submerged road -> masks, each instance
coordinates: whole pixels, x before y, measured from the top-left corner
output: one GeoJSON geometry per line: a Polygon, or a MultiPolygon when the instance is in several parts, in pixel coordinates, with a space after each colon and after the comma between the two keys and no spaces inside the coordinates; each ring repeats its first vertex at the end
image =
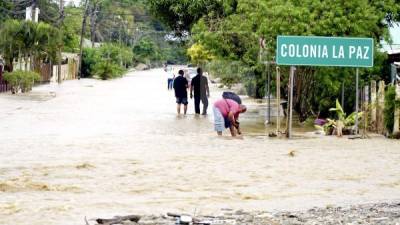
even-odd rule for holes
{"type": "MultiPolygon", "coordinates": [[[[243,140],[231,140],[227,138],[218,138],[212,129],[212,115],[197,117],[193,115],[193,104],[189,105],[189,116],[176,117],[173,92],[167,91],[166,78],[161,69],[130,73],[123,78],[110,81],[102,81],[86,79],[65,82],[61,85],[46,85],[38,87],[28,96],[0,95],[0,224],[9,225],[29,224],[34,225],[52,224],[63,225],[83,224],[84,215],[90,218],[129,214],[155,214],[169,212],[192,212],[215,214],[222,208],[253,210],[303,209],[313,206],[340,205],[358,203],[390,201],[400,199],[400,145],[398,141],[377,138],[366,140],[349,140],[345,138],[326,137],[290,140],[270,139],[260,135],[245,136],[243,140]],[[294,157],[287,154],[294,150],[294,157]]],[[[221,94],[214,88],[210,104],[221,94]]]]}

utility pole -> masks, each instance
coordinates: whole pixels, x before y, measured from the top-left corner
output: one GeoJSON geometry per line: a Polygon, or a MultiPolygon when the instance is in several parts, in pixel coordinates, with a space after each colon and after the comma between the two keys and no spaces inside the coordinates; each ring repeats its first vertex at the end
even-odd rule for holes
{"type": "Polygon", "coordinates": [[[39,19],[40,10],[37,6],[33,9],[35,9],[35,12],[33,18],[34,16],[34,22],[37,23],[38,23],[39,19]]]}
{"type": "MultiPolygon", "coordinates": [[[[39,10],[37,2],[37,0],[33,0],[32,3],[32,5],[30,7],[26,8],[26,20],[29,21],[33,21],[33,23],[38,23],[38,19],[40,10],[39,10]]],[[[24,60],[25,67],[25,71],[28,71],[28,64],[29,66],[29,70],[35,69],[34,68],[35,61],[34,56],[31,55],[27,60],[24,60]]],[[[20,66],[22,66],[21,63],[20,61],[20,66]]]]}
{"type": "Polygon", "coordinates": [[[82,22],[82,26],[80,38],[80,47],[79,64],[79,72],[78,79],[80,79],[82,75],[82,66],[83,48],[83,41],[86,25],[86,21],[88,14],[88,8],[89,0],[85,0],[84,9],[84,13],[82,22]]]}
{"type": "Polygon", "coordinates": [[[32,13],[31,17],[33,22],[38,23],[39,12],[40,12],[38,7],[37,0],[33,0],[32,4],[31,13],[32,13]]]}
{"type": "Polygon", "coordinates": [[[61,72],[62,64],[61,66],[62,60],[62,51],[63,41],[62,37],[63,37],[62,27],[64,19],[64,1],[62,0],[60,0],[60,7],[59,5],[60,11],[60,17],[58,23],[59,30],[60,34],[60,39],[61,39],[59,44],[58,53],[58,82],[60,85],[62,81],[61,72]]]}
{"type": "Polygon", "coordinates": [[[32,3],[32,5],[26,8],[26,21],[34,21],[32,22],[38,23],[38,19],[40,11],[38,7],[37,6],[37,0],[33,0],[32,3]]]}

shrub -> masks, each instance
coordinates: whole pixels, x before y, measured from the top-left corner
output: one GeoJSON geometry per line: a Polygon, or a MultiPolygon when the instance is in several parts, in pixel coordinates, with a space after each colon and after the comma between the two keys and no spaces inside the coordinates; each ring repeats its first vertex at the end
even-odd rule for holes
{"type": "Polygon", "coordinates": [[[132,65],[133,54],[130,48],[111,43],[107,43],[98,48],[93,49],[91,48],[84,49],[83,55],[82,68],[82,72],[84,77],[91,77],[96,74],[99,78],[104,80],[113,78],[120,77],[124,71],[123,67],[127,67],[132,65]]]}
{"type": "Polygon", "coordinates": [[[82,73],[83,77],[92,77],[93,73],[94,75],[94,70],[95,64],[99,61],[100,57],[99,53],[97,49],[90,48],[86,48],[84,49],[83,49],[82,68],[82,73]]]}
{"type": "Polygon", "coordinates": [[[219,60],[215,60],[209,63],[208,63],[206,67],[207,67],[210,73],[216,78],[220,78],[222,84],[230,88],[241,81],[241,74],[244,73],[243,68],[242,70],[243,66],[240,62],[236,61],[219,60]]]}
{"type": "Polygon", "coordinates": [[[394,121],[394,115],[395,111],[396,101],[395,99],[396,95],[395,87],[392,85],[391,84],[385,94],[385,98],[384,115],[384,122],[385,128],[389,131],[390,135],[393,131],[394,121]]]}
{"type": "Polygon", "coordinates": [[[187,51],[187,53],[191,60],[191,62],[197,65],[203,65],[214,58],[214,57],[210,51],[206,49],[203,45],[199,43],[194,43],[187,51]]]}
{"type": "Polygon", "coordinates": [[[97,63],[94,68],[94,74],[98,76],[100,79],[105,80],[114,78],[121,77],[124,71],[124,70],[122,67],[115,63],[108,60],[104,60],[97,63]]]}
{"type": "Polygon", "coordinates": [[[22,93],[23,93],[31,91],[34,84],[36,82],[40,80],[40,76],[38,73],[27,71],[16,70],[16,71],[9,73],[4,74],[4,78],[11,86],[12,93],[15,94],[19,92],[20,89],[22,93]]]}
{"type": "Polygon", "coordinates": [[[160,61],[161,59],[161,55],[160,50],[154,41],[146,38],[141,40],[133,47],[134,61],[137,63],[143,63],[147,65],[150,65],[152,61],[160,61]]]}

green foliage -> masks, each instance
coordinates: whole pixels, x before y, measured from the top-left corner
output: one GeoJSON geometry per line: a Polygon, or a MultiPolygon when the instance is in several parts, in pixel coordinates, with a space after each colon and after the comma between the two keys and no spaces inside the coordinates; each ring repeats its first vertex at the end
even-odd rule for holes
{"type": "Polygon", "coordinates": [[[23,93],[31,91],[34,84],[36,82],[40,80],[40,76],[38,73],[27,71],[16,70],[16,71],[9,73],[4,74],[4,78],[11,86],[12,92],[15,94],[19,92],[20,89],[22,93],[23,93]]]}
{"type": "Polygon", "coordinates": [[[239,61],[234,61],[234,62],[223,60],[214,60],[209,63],[206,68],[210,73],[213,77],[222,79],[221,80],[221,82],[229,88],[230,88],[235,84],[239,83],[241,80],[241,75],[243,67],[242,68],[242,63],[239,61]]]}
{"type": "Polygon", "coordinates": [[[141,63],[150,64],[151,61],[158,61],[162,59],[161,55],[160,50],[156,44],[152,40],[148,39],[141,39],[138,44],[135,45],[133,49],[134,57],[135,61],[141,63]]]}
{"type": "MultiPolygon", "coordinates": [[[[399,6],[394,0],[378,1],[359,0],[347,1],[334,0],[327,3],[323,1],[313,0],[300,1],[296,0],[237,0],[235,4],[230,1],[220,1],[227,6],[215,11],[218,17],[210,17],[211,10],[206,10],[199,20],[191,26],[191,32],[193,36],[193,43],[200,43],[215,56],[219,59],[231,60],[235,61],[240,60],[252,73],[243,74],[242,80],[248,88],[250,96],[263,97],[265,81],[265,67],[260,65],[259,55],[259,38],[264,37],[266,41],[266,47],[261,53],[262,61],[269,61],[274,59],[277,35],[304,35],[358,37],[373,37],[376,41],[376,49],[379,48],[379,40],[388,38],[388,29],[384,19],[389,11],[398,14],[399,6]]],[[[329,108],[336,98],[340,96],[341,84],[345,84],[345,96],[346,102],[345,111],[352,109],[355,98],[353,92],[355,70],[341,68],[297,67],[296,75],[294,108],[300,114],[300,120],[304,120],[311,115],[320,115],[329,116],[329,108]]],[[[385,63],[385,55],[375,52],[375,68],[361,70],[362,83],[378,77],[383,79],[388,72],[385,63]]],[[[283,82],[281,86],[286,86],[288,79],[284,74],[288,74],[288,68],[282,67],[283,82]]],[[[165,1],[164,9],[175,5],[174,1],[165,1]]]]}
{"type": "Polygon", "coordinates": [[[100,56],[97,49],[91,48],[85,48],[83,49],[82,66],[82,76],[85,77],[92,77],[92,76],[94,73],[94,67],[99,60],[100,60],[100,56]]]}
{"type": "Polygon", "coordinates": [[[5,59],[8,66],[12,68],[12,62],[17,59],[24,57],[24,58],[33,57],[35,61],[46,60],[51,60],[55,61],[57,57],[57,50],[60,45],[60,38],[58,30],[50,25],[45,23],[34,23],[29,21],[7,20],[0,29],[0,52],[5,59]]]}
{"type": "Polygon", "coordinates": [[[351,126],[355,125],[356,117],[358,116],[358,120],[360,120],[362,118],[363,114],[363,112],[359,112],[357,116],[357,113],[355,112],[351,113],[350,115],[346,117],[346,114],[340,104],[338,99],[336,99],[336,107],[334,108],[332,108],[328,111],[336,112],[336,115],[337,119],[343,122],[344,126],[351,126]]]}
{"type": "Polygon", "coordinates": [[[91,77],[97,75],[101,79],[105,80],[115,78],[122,76],[124,72],[127,67],[132,65],[133,58],[133,54],[130,48],[113,43],[105,43],[99,48],[85,48],[83,52],[82,69],[82,73],[84,77],[91,77]]]}
{"type": "Polygon", "coordinates": [[[333,111],[336,112],[337,116],[339,120],[344,120],[346,115],[344,111],[343,110],[342,106],[340,104],[338,99],[336,99],[336,107],[334,108],[329,109],[329,111],[333,111]]]}
{"type": "Polygon", "coordinates": [[[207,62],[213,59],[214,58],[210,51],[206,50],[203,45],[199,43],[194,43],[187,51],[187,53],[191,60],[191,62],[199,66],[204,66],[206,62],[207,62]]]}
{"type": "Polygon", "coordinates": [[[132,63],[133,58],[133,54],[130,48],[120,45],[113,43],[105,43],[98,49],[100,57],[104,59],[108,59],[112,62],[116,64],[124,65],[128,64],[131,65],[132,63]]]}
{"type": "Polygon", "coordinates": [[[384,114],[384,125],[387,130],[390,134],[391,133],[393,132],[394,124],[394,117],[396,105],[396,90],[395,86],[391,85],[391,87],[390,85],[385,93],[385,97],[384,114]]]}
{"type": "Polygon", "coordinates": [[[124,69],[119,65],[115,63],[110,60],[102,60],[94,65],[94,74],[98,76],[100,79],[105,80],[121,77],[124,71],[124,69]]]}
{"type": "MultiPolygon", "coordinates": [[[[356,120],[357,117],[359,122],[360,122],[364,114],[363,112],[353,112],[348,116],[346,116],[346,114],[343,109],[337,98],[336,100],[336,104],[335,108],[330,108],[329,111],[337,113],[336,114],[336,118],[338,119],[327,119],[327,123],[322,127],[326,134],[329,135],[331,134],[334,128],[337,128],[343,125],[345,129],[349,130],[353,129],[352,128],[353,125],[354,127],[356,120]]],[[[321,127],[317,126],[315,126],[319,128],[321,127]]]]}
{"type": "Polygon", "coordinates": [[[64,12],[68,15],[72,15],[70,16],[66,16],[64,20],[62,28],[63,34],[63,52],[79,53],[80,35],[82,23],[82,16],[77,16],[84,13],[82,8],[70,7],[66,7],[64,12]]]}
{"type": "Polygon", "coordinates": [[[12,15],[11,14],[12,11],[11,10],[13,6],[14,5],[10,2],[6,1],[0,1],[0,27],[4,21],[10,19],[12,15]]]}
{"type": "Polygon", "coordinates": [[[152,13],[172,30],[175,31],[178,36],[182,36],[185,32],[190,31],[192,26],[201,18],[209,13],[209,17],[218,18],[223,12],[223,8],[228,5],[229,2],[237,2],[233,0],[218,1],[212,0],[148,0],[147,3],[152,13]]]}
{"type": "Polygon", "coordinates": [[[168,63],[175,64],[181,64],[179,65],[185,64],[188,62],[188,58],[186,53],[186,49],[184,46],[176,45],[171,45],[171,46],[160,49],[162,50],[161,55],[162,53],[162,60],[168,63]]]}
{"type": "Polygon", "coordinates": [[[20,22],[16,20],[7,20],[2,26],[0,29],[0,52],[6,60],[6,64],[8,64],[8,66],[12,66],[12,64],[15,58],[18,57],[19,52],[18,52],[22,45],[21,40],[17,40],[19,39],[18,35],[20,31],[21,27],[21,22],[20,22]]]}

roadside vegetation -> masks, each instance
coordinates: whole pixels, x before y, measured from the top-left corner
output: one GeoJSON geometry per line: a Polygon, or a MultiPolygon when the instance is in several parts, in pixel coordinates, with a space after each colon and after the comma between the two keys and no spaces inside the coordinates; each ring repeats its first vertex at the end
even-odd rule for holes
{"type": "MultiPolygon", "coordinates": [[[[396,93],[395,86],[392,85],[391,84],[385,94],[385,98],[384,117],[384,125],[389,134],[392,134],[394,125],[395,112],[396,108],[400,108],[400,100],[396,100],[396,93]]],[[[400,139],[400,132],[396,134],[390,135],[390,137],[400,139]]]]}
{"type": "MultiPolygon", "coordinates": [[[[82,41],[82,62],[80,77],[91,77],[105,80],[120,77],[130,68],[151,68],[160,66],[165,63],[182,64],[191,63],[202,67],[226,87],[240,86],[242,93],[255,98],[266,98],[267,73],[275,77],[275,65],[271,64],[275,59],[276,36],[281,35],[292,35],[354,37],[372,37],[375,41],[374,68],[360,70],[361,81],[360,86],[367,84],[372,80],[382,80],[389,81],[390,71],[386,54],[379,51],[381,39],[391,42],[387,27],[394,26],[394,22],[400,20],[400,3],[395,0],[377,0],[331,1],[327,5],[325,1],[315,0],[224,0],[220,1],[206,0],[117,0],[82,0],[80,5],[66,5],[61,12],[57,1],[47,0],[36,0],[36,6],[40,8],[39,23],[28,22],[24,21],[26,7],[31,6],[31,1],[19,1],[4,0],[0,2],[0,53],[5,60],[7,71],[13,72],[13,62],[22,60],[31,62],[33,71],[38,72],[39,62],[49,62],[55,64],[59,61],[59,51],[80,54],[82,41]]],[[[336,101],[344,91],[343,113],[350,115],[354,111],[355,99],[354,92],[355,70],[351,68],[300,67],[296,69],[294,107],[301,121],[317,117],[338,119],[338,115],[330,109],[336,105],[336,101]]],[[[288,67],[281,67],[282,81],[281,85],[283,98],[288,90],[288,67]]],[[[271,79],[271,93],[276,90],[275,79],[271,79]]]]}
{"type": "Polygon", "coordinates": [[[34,84],[36,82],[40,80],[40,75],[37,73],[28,71],[16,70],[13,72],[9,72],[4,75],[4,79],[11,85],[11,90],[13,94],[16,94],[20,92],[25,93],[31,91],[34,84]]]}
{"type": "MultiPolygon", "coordinates": [[[[229,0],[221,1],[199,0],[189,1],[169,0],[148,0],[153,14],[179,35],[184,36],[189,33],[191,38],[188,42],[189,49],[201,46],[204,54],[202,59],[213,58],[210,62],[211,68],[215,68],[215,60],[225,65],[241,65],[231,78],[232,66],[218,67],[217,71],[210,71],[214,76],[220,77],[222,82],[228,86],[238,83],[244,84],[248,95],[257,98],[265,97],[266,74],[267,68],[264,62],[274,60],[277,35],[303,35],[353,37],[374,37],[376,47],[375,58],[375,67],[361,70],[361,86],[373,79],[389,79],[389,66],[386,62],[387,55],[379,52],[380,45],[379,41],[384,39],[389,41],[388,28],[394,21],[398,21],[400,4],[396,1],[391,0],[373,1],[364,0],[348,1],[331,1],[327,5],[325,1],[313,0],[300,1],[294,0],[229,0]],[[260,49],[260,38],[265,40],[265,48],[260,49]]],[[[335,100],[340,96],[342,84],[345,88],[345,102],[343,109],[348,114],[352,113],[355,100],[354,94],[355,70],[346,68],[297,67],[296,75],[294,107],[298,113],[301,121],[305,121],[308,117],[320,117],[336,116],[329,109],[335,106],[335,100]]],[[[282,87],[286,87],[288,80],[288,67],[282,67],[283,80],[282,87]]],[[[198,57],[189,52],[190,57],[196,62],[198,57]]],[[[275,67],[271,65],[270,70],[274,78],[275,67]]],[[[274,81],[271,89],[275,90],[274,81]]]]}
{"type": "Polygon", "coordinates": [[[25,8],[31,6],[32,1],[22,1],[18,2],[8,0],[0,2],[0,52],[6,63],[6,70],[12,73],[14,62],[29,61],[31,65],[26,64],[26,68],[17,68],[25,70],[31,70],[39,72],[40,62],[56,65],[59,60],[59,51],[80,54],[81,33],[83,38],[82,64],[80,77],[90,77],[102,79],[110,79],[120,77],[125,73],[127,69],[141,64],[148,68],[159,66],[166,62],[177,64],[183,64],[187,62],[185,45],[172,37],[167,38],[171,31],[162,24],[149,13],[146,1],[136,0],[122,0],[118,1],[106,0],[93,0],[83,1],[77,6],[70,4],[65,6],[63,12],[59,8],[58,2],[50,0],[37,0],[35,7],[40,8],[39,23],[25,21],[25,8]]]}

